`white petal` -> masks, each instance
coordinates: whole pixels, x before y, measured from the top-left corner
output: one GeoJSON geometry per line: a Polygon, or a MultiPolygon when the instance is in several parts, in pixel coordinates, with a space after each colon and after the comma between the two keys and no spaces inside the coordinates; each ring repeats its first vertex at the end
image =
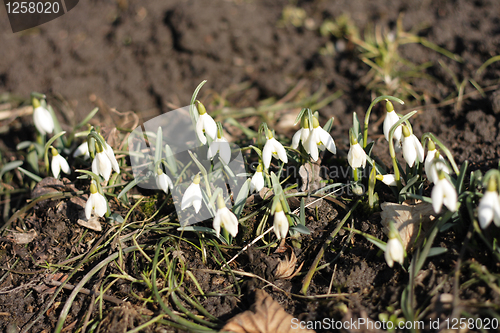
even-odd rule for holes
{"type": "Polygon", "coordinates": [[[273,142],[274,152],[276,152],[279,158],[283,163],[287,163],[288,161],[286,151],[283,145],[274,138],[273,138],[269,140],[274,140],[273,142]]]}
{"type": "Polygon", "coordinates": [[[218,140],[219,147],[218,149],[219,155],[222,160],[226,165],[229,164],[231,157],[231,149],[229,144],[226,139],[222,138],[220,139],[216,139],[217,142],[218,140]]]}
{"type": "Polygon", "coordinates": [[[204,129],[206,134],[214,140],[215,140],[217,133],[217,126],[213,118],[207,113],[204,114],[199,117],[203,119],[203,123],[204,129]]]}
{"type": "Polygon", "coordinates": [[[93,209],[94,204],[93,203],[93,198],[92,194],[90,194],[88,199],[86,203],[85,210],[85,212],[87,220],[91,218],[91,214],[93,209]]]}
{"type": "Polygon", "coordinates": [[[313,160],[313,161],[317,161],[319,157],[318,145],[317,144],[318,141],[316,137],[318,137],[314,129],[307,141],[308,151],[308,152],[313,160]]]}
{"type": "Polygon", "coordinates": [[[162,173],[161,175],[157,175],[156,179],[157,185],[157,186],[167,194],[168,194],[169,186],[168,181],[169,177],[166,174],[162,173]]]}
{"type": "Polygon", "coordinates": [[[222,214],[221,218],[222,218],[224,228],[234,237],[237,235],[238,231],[238,220],[235,214],[232,212],[226,207],[222,209],[220,210],[222,210],[221,214],[222,214]]]}
{"type": "Polygon", "coordinates": [[[261,172],[255,172],[255,173],[252,177],[250,184],[250,193],[251,193],[255,191],[259,192],[264,187],[265,181],[264,183],[263,173],[261,172]]]}
{"type": "Polygon", "coordinates": [[[404,250],[402,245],[400,241],[396,238],[392,238],[387,242],[385,254],[385,258],[389,266],[392,267],[394,262],[397,262],[401,264],[404,262],[404,250]]]}
{"type": "Polygon", "coordinates": [[[429,181],[435,183],[437,174],[436,170],[432,167],[434,158],[437,151],[437,150],[433,149],[435,150],[429,150],[426,157],[424,166],[425,172],[429,181]]]}
{"type": "Polygon", "coordinates": [[[40,106],[35,109],[33,114],[34,116],[34,120],[35,126],[39,132],[43,135],[43,134],[52,133],[54,128],[54,123],[51,115],[49,111],[41,106],[40,106]]]}
{"type": "Polygon", "coordinates": [[[88,159],[90,157],[87,140],[77,147],[73,154],[73,157],[84,156],[84,159],[88,159]]]}
{"type": "Polygon", "coordinates": [[[439,214],[441,210],[443,204],[444,196],[444,191],[442,187],[443,186],[440,179],[434,186],[431,193],[431,196],[433,208],[436,214],[439,214]]]}
{"type": "MultiPolygon", "coordinates": [[[[193,205],[194,208],[194,202],[199,200],[200,202],[200,208],[201,206],[201,198],[202,198],[200,185],[198,184],[191,183],[184,193],[181,204],[181,209],[183,210],[193,205]]],[[[199,207],[198,209],[196,212],[199,212],[199,207]]],[[[195,209],[196,211],[196,206],[195,209]]]]}
{"type": "Polygon", "coordinates": [[[336,154],[336,146],[334,141],[331,135],[322,128],[320,128],[319,135],[321,141],[325,148],[331,152],[332,154],[336,154]]]}
{"type": "Polygon", "coordinates": [[[66,159],[60,155],[55,156],[60,158],[57,159],[59,160],[59,164],[62,170],[65,174],[70,174],[71,172],[69,165],[66,159]]]}
{"type": "Polygon", "coordinates": [[[396,183],[395,175],[393,174],[385,174],[387,175],[383,175],[383,177],[382,182],[387,185],[390,186],[397,186],[397,181],[396,183]]]}
{"type": "Polygon", "coordinates": [[[440,180],[443,182],[444,202],[445,206],[452,212],[455,212],[457,209],[457,194],[455,189],[451,183],[446,179],[442,179],[444,180],[440,180]]]}
{"type": "Polygon", "coordinates": [[[95,157],[92,164],[92,171],[97,174],[101,175],[106,181],[108,181],[111,174],[112,168],[110,160],[104,152],[100,152],[102,153],[96,153],[95,157]]]}
{"type": "Polygon", "coordinates": [[[417,156],[419,163],[423,162],[424,160],[424,151],[422,145],[416,136],[412,134],[413,142],[417,155],[417,156]]]}
{"type": "Polygon", "coordinates": [[[274,217],[274,221],[273,225],[274,227],[274,231],[278,239],[286,238],[288,231],[289,226],[288,221],[284,212],[282,211],[278,211],[280,212],[275,212],[274,217]]]}
{"type": "Polygon", "coordinates": [[[404,137],[402,144],[403,156],[408,165],[411,167],[413,166],[417,157],[417,154],[416,149],[414,145],[412,137],[408,137],[404,137]]]}
{"type": "Polygon", "coordinates": [[[350,149],[348,153],[348,161],[351,167],[354,168],[358,168],[362,167],[364,168],[366,164],[366,154],[364,150],[358,142],[357,144],[353,145],[350,146],[350,149]]]}
{"type": "Polygon", "coordinates": [[[204,129],[204,125],[203,121],[200,116],[196,124],[196,133],[198,137],[198,138],[203,145],[207,143],[207,140],[204,134],[203,129],[204,129]]]}
{"type": "Polygon", "coordinates": [[[301,132],[305,130],[305,129],[300,128],[293,136],[292,139],[292,143],[291,147],[294,149],[297,149],[301,138],[301,132]]]}
{"type": "Polygon", "coordinates": [[[59,161],[57,158],[58,155],[52,157],[52,161],[51,168],[54,178],[58,179],[60,172],[60,166],[59,161]]]}
{"type": "MultiPolygon", "coordinates": [[[[392,268],[394,264],[394,262],[391,256],[389,251],[388,251],[386,247],[386,250],[384,254],[385,259],[388,265],[388,266],[392,268]]],[[[388,246],[387,244],[386,246],[388,246]]]]}
{"type": "Polygon", "coordinates": [[[107,205],[106,200],[103,195],[100,194],[100,193],[96,193],[94,194],[90,194],[94,196],[94,202],[93,200],[94,207],[95,214],[101,217],[105,215],[107,211],[107,205]]]}
{"type": "MultiPolygon", "coordinates": [[[[483,197],[480,201],[478,208],[478,217],[479,223],[482,229],[486,229],[492,221],[494,217],[494,213],[493,206],[496,203],[491,200],[495,200],[494,196],[495,192],[490,191],[486,191],[483,197]]],[[[498,195],[497,197],[496,204],[498,205],[498,195]]]]}
{"type": "Polygon", "coordinates": [[[221,217],[219,212],[217,212],[214,218],[213,223],[213,227],[216,232],[217,237],[219,237],[220,233],[221,223],[221,217]]]}
{"type": "Polygon", "coordinates": [[[104,152],[110,161],[113,169],[115,172],[119,174],[120,173],[120,169],[113,150],[111,146],[110,145],[106,143],[106,148],[104,151],[104,152]]]}
{"type": "Polygon", "coordinates": [[[262,160],[265,168],[268,169],[270,165],[271,160],[273,151],[273,146],[271,141],[272,139],[268,140],[267,140],[262,151],[262,160]]]}

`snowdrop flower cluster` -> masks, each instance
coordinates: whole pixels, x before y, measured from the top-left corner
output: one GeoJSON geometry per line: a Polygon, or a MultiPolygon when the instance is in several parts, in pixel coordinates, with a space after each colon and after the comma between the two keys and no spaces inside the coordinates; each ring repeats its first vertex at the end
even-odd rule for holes
{"type": "Polygon", "coordinates": [[[234,237],[238,234],[238,220],[235,214],[229,210],[226,206],[221,194],[218,195],[217,201],[217,205],[218,209],[215,216],[213,220],[213,227],[216,232],[217,237],[219,237],[221,228],[222,227],[234,237]]]}
{"type": "Polygon", "coordinates": [[[109,179],[113,169],[118,175],[120,173],[120,169],[112,148],[109,144],[105,143],[105,147],[101,147],[100,143],[96,143],[96,153],[94,159],[92,163],[92,172],[96,174],[101,175],[107,182],[109,179]]]}
{"type": "Polygon", "coordinates": [[[39,100],[34,97],[32,102],[34,110],[33,113],[34,124],[38,131],[41,135],[50,134],[54,131],[54,122],[51,113],[45,108],[41,105],[39,100]]]}
{"type": "Polygon", "coordinates": [[[57,150],[53,147],[51,147],[52,159],[51,164],[51,168],[54,178],[58,179],[61,170],[66,174],[70,174],[71,172],[69,165],[65,158],[61,156],[57,150]]]}
{"type": "Polygon", "coordinates": [[[105,215],[107,211],[107,202],[104,196],[100,193],[99,193],[96,185],[93,180],[90,186],[90,194],[85,207],[85,214],[87,219],[91,219],[92,212],[101,217],[105,215]]]}

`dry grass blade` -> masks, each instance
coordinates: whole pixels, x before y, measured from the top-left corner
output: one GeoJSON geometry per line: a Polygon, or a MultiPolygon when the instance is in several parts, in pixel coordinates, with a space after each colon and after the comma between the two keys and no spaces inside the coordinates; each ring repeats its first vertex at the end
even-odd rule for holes
{"type": "Polygon", "coordinates": [[[280,333],[303,332],[315,332],[311,330],[296,328],[298,329],[292,329],[292,322],[293,316],[289,314],[263,290],[257,289],[255,293],[255,302],[250,309],[231,318],[221,330],[223,332],[246,333],[280,333]]]}

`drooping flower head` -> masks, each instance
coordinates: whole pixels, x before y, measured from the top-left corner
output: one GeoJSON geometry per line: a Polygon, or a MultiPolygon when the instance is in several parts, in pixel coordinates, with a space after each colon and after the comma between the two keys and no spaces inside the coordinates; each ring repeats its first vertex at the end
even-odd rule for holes
{"type": "Polygon", "coordinates": [[[435,212],[438,214],[440,213],[443,204],[452,212],[456,212],[458,204],[457,199],[457,194],[456,190],[447,178],[442,170],[438,170],[438,180],[435,184],[432,190],[431,194],[432,204],[435,212]]]}
{"type": "Polygon", "coordinates": [[[183,196],[181,203],[181,209],[184,210],[192,205],[194,209],[197,214],[201,208],[202,200],[202,194],[200,184],[200,174],[198,174],[194,177],[193,181],[186,190],[183,196]]]}
{"type": "Polygon", "coordinates": [[[274,215],[274,221],[273,225],[274,227],[274,231],[278,239],[279,240],[285,238],[286,238],[287,234],[288,234],[289,226],[288,220],[283,210],[281,203],[277,202],[276,209],[274,215]]]}
{"type": "Polygon", "coordinates": [[[92,212],[101,217],[105,215],[107,211],[107,202],[104,196],[100,193],[99,193],[96,185],[93,180],[90,186],[90,194],[85,207],[85,214],[87,219],[90,219],[92,212]]]}
{"type": "Polygon", "coordinates": [[[214,218],[213,222],[213,226],[216,232],[217,238],[220,234],[221,227],[225,228],[234,238],[238,232],[238,220],[235,214],[229,210],[226,206],[221,194],[218,195],[217,201],[217,205],[218,209],[214,218]]]}
{"type": "Polygon", "coordinates": [[[206,144],[207,142],[205,135],[206,133],[214,141],[217,133],[217,126],[214,120],[206,111],[205,106],[199,101],[195,101],[197,111],[198,109],[199,116],[198,120],[196,124],[196,132],[199,140],[202,144],[206,144]]]}
{"type": "Polygon", "coordinates": [[[107,181],[109,180],[112,170],[112,165],[108,155],[104,152],[104,148],[97,142],[95,146],[96,150],[96,153],[92,162],[92,172],[96,174],[100,175],[107,181]]]}
{"type": "Polygon", "coordinates": [[[366,153],[365,151],[358,142],[353,133],[351,131],[350,136],[350,148],[347,156],[348,162],[351,167],[351,168],[356,169],[362,167],[364,168],[366,164],[366,153]]]}
{"type": "Polygon", "coordinates": [[[490,225],[493,220],[495,225],[500,228],[500,198],[498,192],[498,187],[497,180],[493,177],[491,177],[488,182],[487,188],[483,196],[480,201],[478,209],[478,215],[479,223],[482,229],[486,229],[490,225]]]}
{"type": "Polygon", "coordinates": [[[384,174],[386,175],[377,174],[376,177],[377,180],[381,181],[388,186],[397,186],[397,182],[394,174],[384,174]]]}
{"type": "Polygon", "coordinates": [[[261,163],[260,162],[256,169],[256,171],[252,177],[250,184],[250,193],[253,193],[254,191],[259,192],[264,188],[265,183],[263,175],[263,167],[261,163]]]}
{"type": "Polygon", "coordinates": [[[389,239],[386,245],[385,256],[386,261],[389,267],[393,267],[395,261],[402,265],[404,261],[404,249],[400,239],[399,240],[398,234],[393,222],[391,221],[389,225],[390,230],[389,231],[389,239]]]}
{"type": "MultiPolygon", "coordinates": [[[[389,136],[390,130],[392,127],[400,118],[396,113],[394,110],[394,107],[391,101],[387,101],[386,106],[386,116],[383,123],[383,129],[384,135],[387,141],[389,141],[389,136]]],[[[395,130],[392,138],[398,142],[401,140],[402,134],[402,129],[400,124],[395,130]]]]}
{"type": "Polygon", "coordinates": [[[43,135],[52,133],[54,129],[54,122],[51,113],[45,108],[41,105],[39,100],[33,97],[32,101],[33,109],[34,109],[33,114],[34,123],[39,133],[43,135]]]}
{"type": "Polygon", "coordinates": [[[402,144],[403,156],[408,165],[412,168],[415,163],[416,160],[420,163],[424,161],[424,151],[422,145],[418,139],[410,130],[407,126],[403,126],[402,131],[403,135],[402,144]]]}
{"type": "Polygon", "coordinates": [[[313,160],[317,162],[319,155],[318,148],[322,150],[328,149],[332,154],[336,154],[336,148],[335,143],[333,139],[329,133],[325,131],[322,127],[319,126],[319,122],[317,118],[313,116],[313,128],[308,138],[308,142],[309,152],[313,160]]]}
{"type": "Polygon", "coordinates": [[[169,176],[165,174],[161,168],[158,168],[157,172],[156,181],[157,186],[167,194],[168,194],[170,188],[171,191],[173,188],[173,183],[169,176]]]}
{"type": "Polygon", "coordinates": [[[218,152],[221,159],[226,165],[229,164],[231,157],[231,150],[229,142],[223,137],[222,126],[218,122],[217,131],[217,138],[211,143],[207,152],[207,159],[213,160],[213,159],[218,152]]]}
{"type": "Polygon", "coordinates": [[[283,145],[275,139],[271,131],[267,130],[266,136],[267,140],[262,151],[262,158],[265,169],[269,168],[271,162],[271,158],[273,157],[280,159],[283,163],[287,163],[288,159],[286,153],[286,151],[283,145]]]}
{"type": "Polygon", "coordinates": [[[424,169],[428,179],[434,183],[438,180],[437,170],[441,170],[449,175],[450,171],[444,162],[444,159],[437,150],[433,141],[429,140],[428,146],[428,150],[427,155],[425,159],[424,169]],[[442,163],[435,163],[436,159],[442,161],[442,163]]]}
{"type": "Polygon", "coordinates": [[[303,117],[301,121],[301,129],[300,129],[293,135],[292,139],[292,143],[291,147],[294,149],[298,149],[299,143],[301,143],[306,152],[309,153],[309,148],[307,142],[311,132],[311,130],[309,126],[309,121],[307,117],[303,117]]]}
{"type": "Polygon", "coordinates": [[[51,168],[54,178],[58,179],[61,170],[66,174],[70,174],[71,172],[69,165],[65,158],[60,155],[57,150],[53,147],[51,147],[52,159],[51,164],[51,168]]]}

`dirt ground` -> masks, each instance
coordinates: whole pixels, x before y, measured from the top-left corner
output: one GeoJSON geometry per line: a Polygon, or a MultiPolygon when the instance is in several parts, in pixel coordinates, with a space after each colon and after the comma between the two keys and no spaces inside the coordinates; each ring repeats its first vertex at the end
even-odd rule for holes
{"type": "MultiPolygon", "coordinates": [[[[398,113],[419,109],[411,122],[416,136],[432,131],[452,150],[458,165],[468,159],[472,169],[483,169],[498,165],[500,154],[498,123],[500,116],[499,63],[493,64],[478,76],[477,69],[500,50],[500,3],[494,0],[387,1],[297,1],[295,5],[305,10],[307,25],[297,27],[283,20],[283,10],[293,1],[233,0],[140,1],[136,0],[86,0],[62,17],[31,30],[12,34],[4,8],[0,7],[0,100],[26,100],[32,91],[46,93],[63,126],[78,123],[93,107],[100,106],[99,118],[110,127],[119,121],[108,110],[135,111],[144,121],[178,107],[188,105],[193,90],[203,80],[209,80],[199,96],[202,101],[212,101],[228,90],[227,103],[234,107],[258,106],[260,101],[270,98],[281,99],[299,84],[301,94],[310,95],[324,88],[323,96],[342,90],[344,95],[319,110],[322,118],[336,117],[331,134],[336,140],[339,157],[345,158],[349,146],[348,133],[354,111],[362,117],[375,95],[366,90],[363,79],[370,68],[357,57],[352,45],[339,46],[337,38],[320,35],[318,28],[323,21],[347,14],[360,30],[375,25],[390,31],[402,12],[405,31],[422,24],[419,35],[463,58],[463,63],[457,62],[420,45],[401,46],[402,56],[417,64],[433,62],[426,72],[434,80],[418,79],[412,83],[422,96],[420,101],[410,98],[404,107],[396,106],[398,113]],[[460,81],[472,78],[486,91],[484,97],[470,84],[465,84],[463,101],[459,106],[454,98],[458,91],[452,77],[438,61],[445,63],[460,81]],[[333,55],[320,50],[330,42],[340,47],[333,55]]],[[[62,306],[71,291],[61,291],[50,309],[40,312],[55,290],[39,288],[47,278],[47,264],[60,264],[75,256],[86,253],[107,230],[93,232],[77,225],[74,210],[82,202],[63,200],[55,202],[41,202],[11,226],[34,229],[39,236],[28,245],[18,245],[0,237],[0,330],[15,332],[35,320],[29,332],[49,332],[54,330],[62,306]],[[5,270],[16,262],[15,270],[5,270]]],[[[315,274],[309,295],[325,294],[330,290],[349,294],[338,298],[316,299],[289,297],[286,293],[300,294],[303,276],[274,282],[286,292],[271,288],[267,290],[289,313],[301,320],[320,320],[327,318],[369,317],[375,320],[399,301],[409,275],[400,267],[389,268],[375,246],[358,235],[345,246],[346,233],[338,236],[329,246],[321,263],[331,263],[315,274]]],[[[453,293],[455,265],[468,227],[458,226],[439,234],[435,242],[449,249],[447,254],[433,258],[425,264],[416,293],[418,304],[425,304],[428,317],[445,318],[453,311],[437,296],[427,296],[438,290],[440,294],[453,293]]],[[[102,331],[123,332],[147,321],[136,306],[142,303],[129,296],[131,292],[145,298],[149,297],[143,287],[121,280],[106,293],[118,299],[129,298],[127,303],[109,301],[104,303],[102,331]]],[[[325,201],[318,211],[307,210],[310,236],[304,237],[302,249],[295,249],[299,262],[305,262],[303,271],[307,271],[321,246],[345,213],[337,204],[325,201]]],[[[182,242],[186,262],[206,293],[217,293],[232,280],[226,276],[211,275],[202,269],[218,269],[218,263],[210,256],[205,263],[199,252],[182,242]]],[[[248,308],[251,303],[246,297],[254,288],[266,286],[261,280],[250,279],[241,286],[243,296],[211,297],[203,305],[209,313],[223,321],[248,308]]],[[[1,122],[0,149],[12,155],[18,142],[35,138],[31,116],[1,122]]],[[[237,260],[236,267],[273,281],[273,271],[281,255],[267,255],[267,249],[252,249],[237,260]]],[[[500,304],[500,293],[482,282],[460,290],[462,311],[480,313],[474,302],[500,304]]],[[[381,238],[380,215],[358,212],[352,220],[355,228],[381,238]]],[[[92,296],[79,293],[76,297],[65,326],[84,318],[92,296]]],[[[371,136],[376,140],[375,152],[386,159],[387,151],[376,143],[383,139],[380,118],[384,110],[377,106],[372,113],[371,136]]],[[[486,251],[466,254],[464,260],[473,257],[495,274],[500,273],[500,265],[486,251]]],[[[141,268],[132,255],[124,257],[123,267],[139,274],[141,268]]],[[[153,232],[144,234],[143,243],[155,244],[162,236],[153,232]]],[[[75,285],[92,266],[92,262],[83,266],[70,283],[75,285]]],[[[276,112],[275,121],[297,109],[276,112]]],[[[122,272],[111,263],[106,274],[122,272]]],[[[290,137],[293,130],[289,127],[277,131],[290,137]]],[[[78,191],[86,187],[71,175],[78,191]]],[[[160,325],[143,330],[162,332],[160,325]]],[[[139,211],[132,217],[141,218],[145,212],[139,211]]],[[[191,281],[186,288],[197,289],[191,281]]],[[[228,250],[229,258],[238,251],[228,250]]],[[[95,281],[85,286],[90,289],[95,281]]]]}

